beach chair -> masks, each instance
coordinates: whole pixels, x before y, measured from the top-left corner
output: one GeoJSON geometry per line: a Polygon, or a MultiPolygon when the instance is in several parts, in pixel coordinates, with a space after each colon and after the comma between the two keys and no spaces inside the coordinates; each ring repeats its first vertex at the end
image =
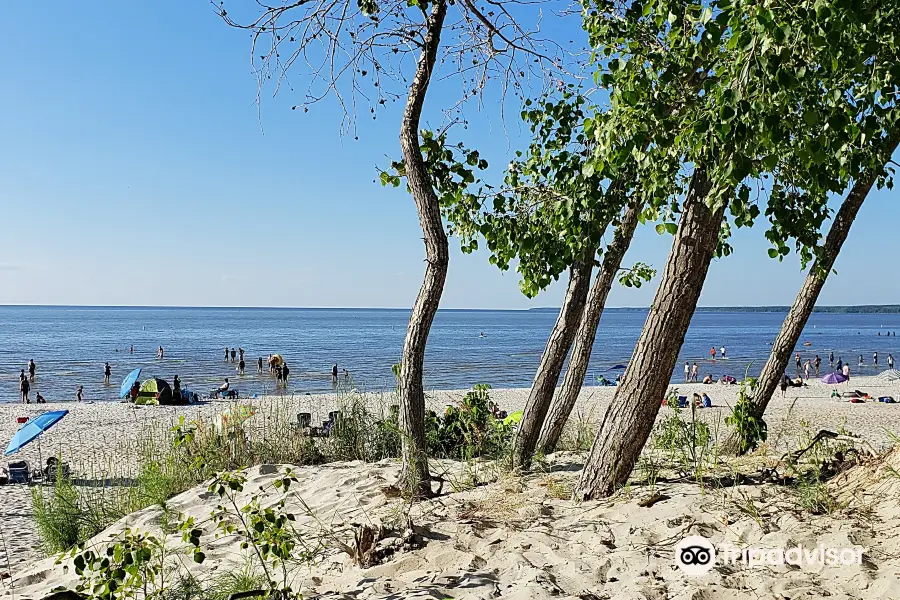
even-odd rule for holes
{"type": "Polygon", "coordinates": [[[9,479],[9,483],[30,483],[32,478],[30,467],[27,461],[8,462],[9,479]]]}
{"type": "Polygon", "coordinates": [[[297,414],[297,426],[301,428],[309,428],[311,425],[311,413],[302,412],[297,414]]]}

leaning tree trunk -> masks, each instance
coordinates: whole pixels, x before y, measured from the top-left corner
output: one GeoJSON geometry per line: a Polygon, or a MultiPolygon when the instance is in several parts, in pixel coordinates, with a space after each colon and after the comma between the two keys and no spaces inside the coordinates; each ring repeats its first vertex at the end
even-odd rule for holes
{"type": "Polygon", "coordinates": [[[598,326],[605,307],[605,303],[626,252],[629,247],[639,219],[642,203],[636,200],[628,206],[616,231],[612,242],[607,248],[603,261],[588,295],[587,302],[577,331],[563,384],[556,397],[551,404],[539,439],[538,448],[545,454],[552,452],[556,446],[582,387],[587,370],[598,326]]]}
{"type": "MultiPolygon", "coordinates": [[[[842,247],[859,210],[877,178],[877,174],[872,174],[857,181],[839,208],[825,241],[822,253],[813,264],[791,308],[773,345],[771,353],[762,371],[753,394],[750,413],[755,419],[762,419],[763,414],[783,375],[801,335],[816,304],[819,295],[842,247]]],[[[721,451],[732,454],[742,453],[750,449],[749,440],[743,440],[738,430],[734,428],[721,445],[721,451]]],[[[893,152],[900,141],[900,136],[889,145],[888,158],[893,152]]]]}
{"type": "Polygon", "coordinates": [[[515,443],[514,460],[516,465],[522,467],[528,466],[537,443],[538,437],[557,384],[566,357],[571,347],[586,302],[595,252],[591,248],[582,260],[571,267],[569,283],[561,309],[547,342],[531,388],[515,443]]]}
{"type": "Polygon", "coordinates": [[[683,211],[661,282],[633,354],[612,402],[607,408],[575,491],[575,498],[587,499],[610,495],[627,480],[649,436],[667,389],[686,333],[697,304],[708,269],[715,254],[727,200],[714,209],[705,204],[711,187],[704,173],[698,170],[694,175],[683,205],[683,211]]]}
{"type": "Polygon", "coordinates": [[[400,409],[399,425],[402,436],[402,460],[401,485],[412,496],[429,496],[431,492],[431,480],[427,460],[425,430],[425,406],[423,382],[423,366],[427,339],[441,298],[449,263],[448,241],[443,226],[439,201],[432,186],[420,147],[419,126],[424,101],[434,67],[447,7],[445,0],[439,0],[433,4],[427,20],[427,28],[424,44],[410,88],[400,131],[400,142],[409,189],[416,206],[422,230],[426,252],[426,267],[423,283],[413,307],[402,352],[399,380],[400,409]]]}

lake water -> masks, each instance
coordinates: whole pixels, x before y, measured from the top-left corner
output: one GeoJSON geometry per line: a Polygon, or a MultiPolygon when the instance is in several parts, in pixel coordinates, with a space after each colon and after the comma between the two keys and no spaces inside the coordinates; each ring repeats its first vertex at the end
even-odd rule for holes
{"type": "MultiPolygon", "coordinates": [[[[76,387],[83,384],[87,399],[115,400],[121,379],[135,367],[143,367],[143,377],[157,376],[170,382],[177,373],[185,386],[204,393],[228,377],[244,395],[273,390],[273,376],[256,374],[256,358],[279,352],[291,367],[291,393],[331,391],[331,364],[350,370],[356,384],[367,389],[384,389],[393,386],[392,364],[398,362],[409,314],[407,310],[359,309],[295,309],[31,307],[0,306],[0,402],[19,401],[18,374],[32,357],[37,364],[37,377],[32,388],[51,400],[74,399],[76,387]],[[237,377],[235,364],[223,361],[223,347],[245,348],[246,376],[237,377]],[[103,385],[103,365],[108,360],[112,368],[112,386],[103,385]],[[154,358],[159,345],[165,348],[165,360],[154,358]]],[[[466,388],[483,381],[497,387],[529,386],[556,314],[552,311],[489,311],[443,310],[438,312],[428,344],[425,371],[425,386],[434,389],[466,388]]],[[[680,380],[683,360],[699,361],[702,373],[742,375],[750,361],[758,373],[785,316],[778,313],[697,312],[690,327],[674,377],[680,380]],[[709,348],[727,346],[728,360],[709,361],[709,348]]],[[[886,368],[888,352],[900,358],[900,338],[885,335],[890,331],[900,332],[900,314],[814,314],[802,339],[811,341],[813,346],[797,348],[805,358],[818,353],[826,363],[829,351],[849,362],[855,374],[873,374],[872,353],[878,351],[881,369],[886,368]],[[855,366],[861,353],[867,366],[861,370],[855,366]]],[[[609,368],[628,361],[647,312],[612,308],[603,315],[586,383],[602,375],[616,376],[609,368]]]]}

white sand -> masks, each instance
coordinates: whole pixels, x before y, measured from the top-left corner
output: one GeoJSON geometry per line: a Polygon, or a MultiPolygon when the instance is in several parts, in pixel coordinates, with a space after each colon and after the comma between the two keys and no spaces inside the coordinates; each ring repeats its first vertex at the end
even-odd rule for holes
{"type": "MultiPolygon", "coordinates": [[[[452,597],[533,597],[577,594],[586,589],[611,598],[699,598],[744,597],[750,589],[755,597],[821,597],[826,589],[833,597],[900,598],[900,567],[895,539],[900,531],[896,495],[885,499],[895,510],[876,532],[846,519],[783,514],[774,509],[787,501],[786,492],[769,486],[741,489],[742,493],[772,497],[763,503],[770,514],[760,524],[737,510],[727,509],[729,500],[717,494],[702,494],[696,486],[676,485],[662,489],[673,498],[648,509],[638,508],[634,500],[624,504],[590,503],[581,506],[548,497],[540,476],[529,477],[521,492],[508,492],[499,484],[435,500],[417,507],[426,522],[451,537],[448,541],[431,541],[424,550],[395,558],[389,563],[363,572],[336,554],[314,569],[305,584],[309,591],[350,592],[360,586],[367,588],[364,597],[385,597],[389,590],[433,589],[452,597]],[[745,542],[783,539],[837,542],[861,536],[885,552],[876,565],[841,574],[794,571],[708,575],[716,590],[696,586],[672,568],[671,537],[686,526],[685,514],[703,525],[700,530],[719,540],[737,536],[745,542]],[[511,496],[528,514],[490,525],[457,516],[470,513],[470,506],[501,506],[511,496]],[[724,514],[737,522],[720,523],[724,514]]],[[[41,438],[42,459],[59,452],[78,472],[79,464],[114,464],[121,474],[130,469],[115,457],[116,446],[133,439],[148,422],[167,427],[181,415],[213,414],[229,405],[221,402],[197,407],[136,407],[126,404],[65,404],[40,406],[0,405],[0,440],[8,440],[16,430],[15,418],[66,407],[71,413],[41,438]]],[[[771,440],[780,451],[789,447],[805,423],[810,430],[844,428],[880,447],[889,446],[892,433],[900,433],[900,405],[876,403],[853,404],[828,398],[832,388],[815,382],[808,388],[788,390],[788,398],[775,397],[767,412],[771,440]]],[[[321,515],[351,521],[363,506],[370,518],[385,520],[398,501],[386,499],[379,489],[395,479],[396,465],[388,462],[375,465],[343,465],[301,468],[303,482],[297,493],[321,515]]],[[[18,598],[35,597],[63,581],[59,568],[40,558],[39,542],[31,517],[30,490],[25,485],[0,486],[0,525],[9,565],[0,545],[0,574],[11,570],[18,598]]],[[[701,411],[704,420],[721,421],[735,401],[738,386],[678,385],[681,395],[706,390],[718,408],[701,411]]],[[[585,388],[575,412],[589,420],[597,420],[616,388],[585,388]]],[[[314,412],[315,422],[337,405],[334,396],[304,396],[292,399],[288,410],[314,412]]],[[[900,388],[871,378],[855,378],[849,388],[900,398],[900,388]]],[[[202,516],[210,502],[199,488],[176,499],[175,507],[202,516]]],[[[524,406],[528,389],[493,390],[492,398],[508,411],[524,406]]],[[[428,402],[437,410],[461,397],[464,392],[433,392],[428,402]]],[[[130,523],[148,525],[158,517],[150,508],[128,519],[130,523]]],[[[16,455],[38,464],[38,447],[35,442],[16,455]]],[[[578,473],[562,473],[560,482],[569,484],[578,473]]],[[[385,406],[393,401],[387,396],[371,399],[385,406]]],[[[209,553],[212,565],[226,559],[209,553]]]]}

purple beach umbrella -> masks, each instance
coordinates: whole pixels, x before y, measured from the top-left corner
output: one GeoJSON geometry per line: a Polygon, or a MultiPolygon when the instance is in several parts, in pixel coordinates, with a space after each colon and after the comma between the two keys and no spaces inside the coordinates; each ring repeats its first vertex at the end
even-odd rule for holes
{"type": "Polygon", "coordinates": [[[829,374],[822,378],[822,382],[829,384],[837,384],[845,382],[850,378],[844,376],[841,372],[834,372],[829,374]]]}

